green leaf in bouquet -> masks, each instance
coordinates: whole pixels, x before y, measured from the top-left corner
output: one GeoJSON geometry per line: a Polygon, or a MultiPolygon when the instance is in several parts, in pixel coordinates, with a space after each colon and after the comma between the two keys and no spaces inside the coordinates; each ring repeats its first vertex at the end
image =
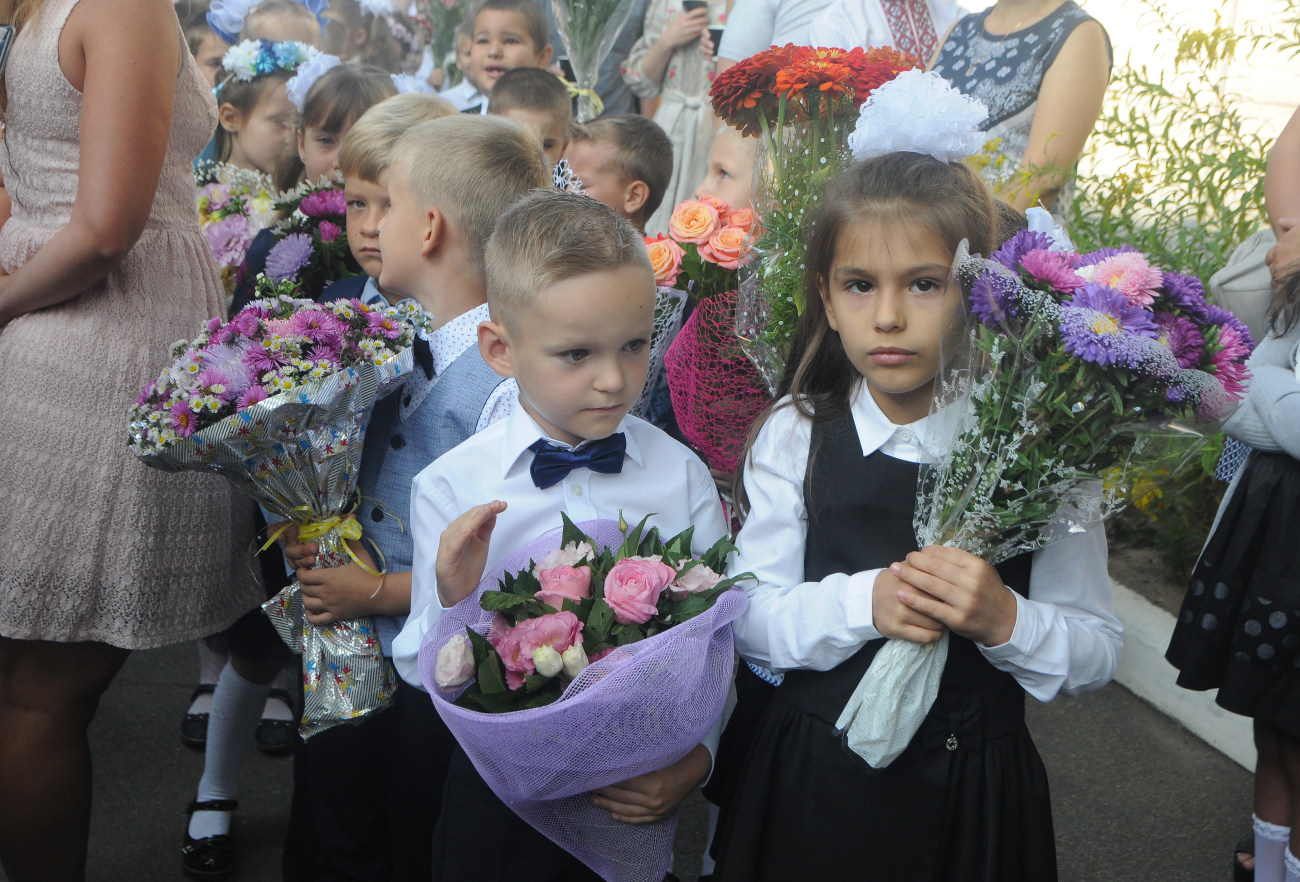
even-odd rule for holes
{"type": "Polygon", "coordinates": [[[642,557],[658,556],[662,557],[663,553],[663,544],[657,527],[652,527],[646,532],[638,546],[636,554],[642,557]]]}
{"type": "Polygon", "coordinates": [[[466,629],[467,636],[472,648],[474,657],[474,662],[476,670],[495,652],[484,636],[467,626],[466,629]]]}
{"type": "Polygon", "coordinates": [[[663,553],[677,561],[691,557],[691,551],[694,528],[693,524],[664,543],[663,553]]]}
{"type": "Polygon", "coordinates": [[[473,710],[479,710],[490,713],[505,713],[516,709],[516,701],[508,694],[493,694],[485,693],[475,684],[469,687],[454,703],[458,706],[473,710]]]}
{"type": "Polygon", "coordinates": [[[558,700],[563,690],[556,681],[552,680],[554,688],[544,690],[526,696],[524,700],[512,709],[525,710],[546,706],[558,700]]]}
{"type": "Polygon", "coordinates": [[[480,602],[481,608],[487,611],[501,612],[515,609],[528,603],[530,599],[517,594],[498,591],[486,591],[481,595],[480,602]]]}
{"type": "MultiPolygon", "coordinates": [[[[613,556],[618,559],[634,556],[638,554],[642,536],[646,525],[653,513],[647,515],[635,526],[626,531],[624,541],[613,556]]],[[[622,515],[620,511],[620,521],[622,524],[622,515]]]]}
{"type": "Polygon", "coordinates": [[[594,547],[594,541],[575,525],[566,514],[562,510],[561,514],[562,522],[562,530],[560,544],[562,548],[566,546],[570,543],[580,544],[585,542],[594,547]]]}
{"type": "Polygon", "coordinates": [[[594,597],[589,597],[578,602],[567,597],[563,602],[561,611],[565,611],[573,613],[581,620],[585,622],[589,617],[596,600],[594,597]]]}
{"type": "Polygon", "coordinates": [[[598,644],[607,642],[615,621],[612,609],[603,598],[595,598],[583,629],[584,643],[591,642],[598,644]]]}
{"type": "Polygon", "coordinates": [[[499,658],[494,651],[477,668],[477,683],[482,692],[489,695],[505,694],[509,691],[504,679],[499,658]]]}
{"type": "Polygon", "coordinates": [[[548,677],[535,673],[526,675],[524,685],[524,689],[525,693],[530,694],[538,692],[554,682],[556,678],[548,677]]]}
{"type": "Polygon", "coordinates": [[[614,641],[617,646],[629,645],[645,639],[645,634],[641,626],[630,624],[621,624],[616,626],[613,630],[614,641]]]}
{"type": "Polygon", "coordinates": [[[700,561],[714,571],[721,574],[726,570],[728,556],[736,549],[729,536],[720,537],[701,557],[700,561]]]}

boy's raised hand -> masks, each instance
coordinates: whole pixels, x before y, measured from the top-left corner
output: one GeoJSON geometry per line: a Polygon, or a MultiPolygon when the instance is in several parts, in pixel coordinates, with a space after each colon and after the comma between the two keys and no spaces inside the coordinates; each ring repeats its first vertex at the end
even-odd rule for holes
{"type": "Polygon", "coordinates": [[[905,561],[891,565],[889,571],[905,584],[897,593],[899,601],[914,611],[938,621],[956,633],[987,646],[1000,646],[1010,640],[1017,618],[1017,605],[1013,592],[1004,585],[995,568],[981,558],[960,549],[942,546],[930,546],[909,554],[905,561]]]}
{"type": "Polygon", "coordinates": [[[877,575],[873,588],[872,606],[874,626],[884,637],[907,640],[915,643],[928,644],[939,640],[944,630],[944,624],[935,618],[911,607],[900,599],[902,593],[910,587],[889,569],[884,569],[877,575]]]}
{"type": "Polygon", "coordinates": [[[435,572],[439,600],[444,608],[450,608],[471,594],[481,581],[485,567],[490,538],[498,515],[507,509],[505,501],[496,500],[472,508],[451,522],[441,534],[435,565],[435,572]]]}
{"type": "Polygon", "coordinates": [[[593,791],[591,799],[594,805],[609,812],[614,820],[631,824],[645,824],[661,820],[671,814],[689,794],[706,780],[712,767],[712,757],[704,745],[698,745],[681,760],[663,769],[593,791]]]}

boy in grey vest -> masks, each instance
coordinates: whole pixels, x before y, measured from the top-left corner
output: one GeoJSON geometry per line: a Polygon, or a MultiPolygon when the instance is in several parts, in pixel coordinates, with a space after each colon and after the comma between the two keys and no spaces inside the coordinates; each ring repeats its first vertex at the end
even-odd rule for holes
{"type": "MultiPolygon", "coordinates": [[[[359,478],[361,501],[356,514],[366,539],[382,552],[384,576],[377,580],[357,566],[297,570],[308,619],[317,624],[372,614],[385,655],[409,610],[413,548],[409,514],[411,479],[439,456],[512,410],[516,386],[487,366],[478,348],[478,325],[488,319],[483,247],[497,217],[527,192],[550,183],[550,172],[535,136],[516,123],[497,118],[456,115],[414,125],[397,142],[388,171],[389,212],[379,223],[380,287],[394,295],[417,300],[432,317],[432,332],[415,343],[418,368],[403,387],[377,404],[368,429],[359,478]]],[[[316,879],[342,866],[366,868],[356,878],[430,878],[431,835],[437,818],[443,778],[454,743],[424,693],[400,687],[394,707],[353,726],[336,727],[301,744],[295,762],[295,791],[285,852],[285,879],[316,879]]],[[[309,566],[315,547],[288,543],[285,554],[294,566],[309,566]]]]}

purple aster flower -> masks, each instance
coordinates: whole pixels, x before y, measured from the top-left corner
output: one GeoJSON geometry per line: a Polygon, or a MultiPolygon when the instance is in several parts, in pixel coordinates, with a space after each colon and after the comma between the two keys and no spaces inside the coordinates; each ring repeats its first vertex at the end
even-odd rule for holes
{"type": "Polygon", "coordinates": [[[1198,367],[1204,354],[1205,340],[1196,323],[1187,318],[1168,313],[1156,313],[1155,322],[1159,330],[1156,338],[1171,350],[1181,368],[1193,368],[1198,367]]]}
{"type": "Polygon", "coordinates": [[[219,267],[236,267],[242,264],[251,243],[257,232],[249,220],[241,215],[232,215],[206,226],[203,232],[219,267]]]}
{"type": "Polygon", "coordinates": [[[193,435],[197,429],[197,415],[190,406],[188,399],[184,399],[173,403],[169,410],[170,419],[168,424],[176,433],[178,437],[183,438],[193,435]]]}
{"type": "Polygon", "coordinates": [[[245,410],[268,397],[267,391],[261,385],[252,385],[247,388],[239,397],[236,405],[239,410],[245,410]]]}
{"type": "Polygon", "coordinates": [[[1104,247],[1088,253],[1079,257],[1076,266],[1080,267],[1094,265],[1124,253],[1137,253],[1137,249],[1127,244],[1123,244],[1118,248],[1104,247]]]}
{"type": "Polygon", "coordinates": [[[1170,348],[1157,340],[1144,337],[1129,337],[1132,347],[1128,366],[1137,374],[1151,377],[1164,382],[1169,382],[1182,371],[1176,358],[1170,348]]]}
{"type": "Polygon", "coordinates": [[[1155,338],[1158,330],[1149,311],[1129,303],[1123,295],[1116,291],[1089,283],[1068,302],[1062,305],[1060,330],[1067,352],[1088,361],[1104,366],[1120,364],[1131,365],[1140,357],[1141,349],[1130,341],[1133,336],[1155,338]]]}
{"type": "Polygon", "coordinates": [[[1197,322],[1204,323],[1209,316],[1204,288],[1200,280],[1192,276],[1177,273],[1165,272],[1162,279],[1162,284],[1164,299],[1171,303],[1180,311],[1197,322]]]}
{"type": "Polygon", "coordinates": [[[1235,333],[1234,343],[1245,347],[1247,354],[1254,349],[1255,343],[1253,336],[1246,325],[1230,311],[1213,304],[1207,304],[1206,310],[1208,322],[1212,325],[1219,326],[1221,329],[1231,327],[1235,333]]]}
{"type": "Polygon", "coordinates": [[[309,263],[314,251],[310,236],[303,233],[292,233],[276,244],[268,254],[266,262],[266,276],[275,281],[296,281],[299,272],[309,263]]]}
{"type": "Polygon", "coordinates": [[[289,333],[295,336],[304,337],[316,344],[336,349],[341,345],[346,326],[332,314],[320,309],[306,309],[295,313],[289,321],[289,333]]]}
{"type": "Polygon", "coordinates": [[[1064,253],[1042,249],[1032,249],[1021,256],[1020,263],[1021,270],[1037,281],[1047,285],[1056,291],[1065,294],[1069,294],[1084,286],[1085,280],[1074,272],[1072,256],[1064,253]]]}
{"type": "Polygon", "coordinates": [[[1024,254],[1035,249],[1049,250],[1054,241],[1044,233],[1025,230],[1020,230],[992,253],[992,259],[1012,270],[1016,270],[1024,254]]]}
{"type": "Polygon", "coordinates": [[[223,371],[211,368],[207,368],[199,374],[195,386],[215,396],[224,403],[228,403],[234,396],[233,384],[223,371]]]}
{"type": "Polygon", "coordinates": [[[308,217],[319,218],[345,215],[346,209],[346,200],[342,190],[338,189],[315,190],[303,198],[299,205],[299,210],[308,217]]]}
{"type": "Polygon", "coordinates": [[[254,376],[259,377],[266,372],[277,370],[288,363],[288,357],[282,352],[275,350],[269,350],[259,346],[250,349],[244,356],[244,363],[254,376]]]}
{"type": "Polygon", "coordinates": [[[1012,276],[991,269],[980,273],[971,287],[970,296],[971,311],[984,326],[996,328],[1000,326],[1009,318],[1017,315],[1017,299],[1020,282],[1012,276]]]}

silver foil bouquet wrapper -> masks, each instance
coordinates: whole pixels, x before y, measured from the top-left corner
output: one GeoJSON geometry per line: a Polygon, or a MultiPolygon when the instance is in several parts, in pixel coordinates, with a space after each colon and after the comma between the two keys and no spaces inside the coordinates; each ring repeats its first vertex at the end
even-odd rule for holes
{"type": "MultiPolygon", "coordinates": [[[[136,420],[129,425],[135,454],[147,465],[169,471],[192,470],[211,471],[225,478],[271,512],[300,526],[300,535],[320,545],[316,568],[342,566],[353,560],[344,538],[359,535],[359,524],[344,516],[353,506],[365,434],[376,400],[394,390],[409,377],[415,359],[409,344],[382,365],[365,363],[341,369],[265,399],[165,446],[141,442],[145,428],[136,420]]],[[[304,704],[299,733],[305,738],[337,725],[366,716],[391,704],[398,680],[390,662],[383,656],[373,622],[369,617],[317,627],[306,621],[297,580],[262,606],[279,634],[292,651],[302,654],[304,704]]]]}

